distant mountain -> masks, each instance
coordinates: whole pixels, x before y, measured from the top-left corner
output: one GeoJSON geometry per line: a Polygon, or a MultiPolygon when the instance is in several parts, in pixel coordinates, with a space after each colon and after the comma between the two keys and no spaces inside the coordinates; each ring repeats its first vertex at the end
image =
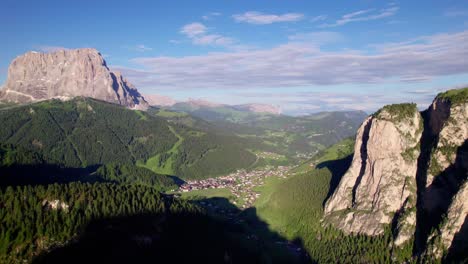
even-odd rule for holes
{"type": "Polygon", "coordinates": [[[238,121],[246,116],[250,113],[266,114],[279,115],[281,112],[279,108],[275,106],[267,104],[254,104],[232,105],[222,104],[214,102],[198,99],[190,99],[185,102],[180,102],[173,104],[170,108],[171,110],[188,112],[205,119],[215,120],[216,119],[221,120],[226,118],[231,121],[238,121]]]}
{"type": "Polygon", "coordinates": [[[144,94],[144,97],[148,104],[152,106],[161,106],[166,107],[174,105],[176,102],[175,100],[170,97],[156,94],[144,94]]]}
{"type": "Polygon", "coordinates": [[[102,56],[97,50],[89,48],[84,49],[66,50],[62,50],[50,53],[29,52],[16,58],[9,66],[7,81],[0,93],[0,100],[11,102],[23,103],[40,101],[54,98],[61,99],[69,99],[79,96],[95,98],[101,100],[122,105],[130,108],[139,109],[146,109],[148,104],[135,87],[131,84],[118,72],[112,72],[107,66],[105,61],[102,56]]]}
{"type": "Polygon", "coordinates": [[[241,111],[233,107],[223,105],[219,106],[205,106],[200,104],[188,103],[177,103],[169,109],[184,112],[207,121],[219,127],[235,133],[240,136],[245,137],[261,139],[266,143],[288,152],[291,155],[302,154],[308,156],[347,137],[354,136],[358,127],[367,116],[367,113],[362,111],[328,112],[323,112],[297,117],[283,115],[264,113],[257,113],[249,111],[241,111]]]}
{"type": "Polygon", "coordinates": [[[257,113],[267,113],[277,115],[281,114],[281,109],[278,107],[272,105],[266,104],[262,104],[254,103],[252,104],[235,105],[232,107],[238,110],[245,111],[247,111],[257,113]]]}

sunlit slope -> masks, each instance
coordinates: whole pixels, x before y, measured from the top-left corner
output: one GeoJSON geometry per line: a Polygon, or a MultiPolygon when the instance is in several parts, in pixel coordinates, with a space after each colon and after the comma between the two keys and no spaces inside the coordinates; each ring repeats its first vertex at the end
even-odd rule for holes
{"type": "Polygon", "coordinates": [[[247,146],[243,139],[232,135],[221,135],[199,130],[177,123],[169,123],[166,119],[144,112],[134,111],[112,104],[87,98],[79,98],[65,102],[54,100],[28,105],[4,108],[0,113],[0,140],[4,150],[3,165],[22,164],[46,164],[69,168],[94,168],[108,163],[127,164],[137,164],[148,168],[157,173],[174,175],[184,178],[201,178],[219,175],[252,165],[256,159],[254,154],[247,150],[247,146]]]}
{"type": "Polygon", "coordinates": [[[256,205],[256,210],[259,217],[268,223],[271,229],[290,239],[301,243],[310,255],[313,260],[319,263],[332,263],[339,259],[344,263],[383,263],[393,261],[401,262],[411,256],[411,250],[402,249],[394,252],[387,244],[392,238],[388,231],[384,236],[368,237],[362,235],[354,236],[348,236],[341,232],[330,227],[325,227],[322,222],[323,208],[324,202],[330,194],[330,188],[334,188],[341,175],[343,175],[349,165],[352,152],[353,140],[344,140],[324,151],[313,159],[291,172],[293,176],[285,180],[270,181],[262,189],[262,194],[256,205]]]}

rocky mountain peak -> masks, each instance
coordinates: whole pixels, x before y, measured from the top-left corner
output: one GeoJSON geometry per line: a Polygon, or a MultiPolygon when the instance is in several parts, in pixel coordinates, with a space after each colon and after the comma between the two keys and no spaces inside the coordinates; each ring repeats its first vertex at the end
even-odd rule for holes
{"type": "MultiPolygon", "coordinates": [[[[422,118],[415,105],[411,104],[403,104],[384,107],[374,115],[366,119],[359,129],[357,134],[353,161],[349,169],[343,177],[337,189],[327,202],[325,206],[325,213],[329,221],[347,233],[363,233],[369,235],[383,234],[384,226],[392,222],[395,212],[410,211],[415,205],[417,164],[412,161],[419,155],[418,142],[422,132],[422,118]]],[[[407,218],[408,226],[415,223],[415,213],[407,218]]]]}
{"type": "Polygon", "coordinates": [[[176,105],[176,101],[170,97],[156,94],[145,94],[144,97],[148,102],[150,106],[162,106],[169,107],[174,105],[175,103],[176,105]]]}
{"type": "Polygon", "coordinates": [[[426,111],[419,113],[415,104],[403,104],[386,106],[365,120],[358,130],[352,164],[342,178],[338,186],[325,205],[325,220],[346,233],[361,233],[369,235],[378,235],[383,233],[386,226],[390,226],[394,237],[394,245],[399,246],[414,240],[415,252],[440,258],[442,253],[454,248],[456,252],[466,252],[468,241],[468,196],[468,88],[456,90],[451,90],[438,95],[426,111]]]}
{"type": "Polygon", "coordinates": [[[122,105],[131,108],[146,109],[148,104],[133,85],[123,78],[121,74],[110,70],[101,54],[96,49],[88,48],[68,50],[61,50],[49,53],[29,52],[14,59],[9,67],[7,80],[0,94],[0,100],[22,103],[33,102],[55,98],[66,99],[81,96],[94,98],[122,105]]]}

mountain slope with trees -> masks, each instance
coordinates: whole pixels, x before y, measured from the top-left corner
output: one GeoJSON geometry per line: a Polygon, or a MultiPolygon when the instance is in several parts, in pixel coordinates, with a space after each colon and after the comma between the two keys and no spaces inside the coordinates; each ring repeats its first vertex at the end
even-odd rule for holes
{"type": "Polygon", "coordinates": [[[181,124],[171,123],[164,119],[145,112],[128,110],[120,106],[88,98],[79,98],[65,102],[54,100],[0,110],[0,142],[2,142],[2,169],[17,165],[44,165],[92,172],[98,167],[109,163],[120,164],[144,164],[151,160],[156,164],[153,169],[157,173],[162,173],[158,168],[164,165],[167,169],[164,174],[175,175],[182,178],[207,177],[228,173],[234,170],[250,166],[255,160],[255,156],[245,148],[246,143],[242,139],[232,135],[225,136],[197,130],[181,124]],[[182,137],[183,141],[178,143],[182,137]]]}

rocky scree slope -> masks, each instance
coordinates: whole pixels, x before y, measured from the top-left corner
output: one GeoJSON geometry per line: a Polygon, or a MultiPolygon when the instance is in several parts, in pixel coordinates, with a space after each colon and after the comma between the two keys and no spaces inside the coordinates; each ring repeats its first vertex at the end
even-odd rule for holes
{"type": "Polygon", "coordinates": [[[414,245],[413,250],[416,255],[425,255],[428,259],[438,258],[451,254],[458,258],[466,252],[468,243],[468,189],[467,185],[468,151],[468,88],[456,90],[451,90],[438,95],[428,109],[420,113],[414,104],[403,104],[386,106],[364,121],[357,133],[353,160],[351,166],[342,178],[337,188],[325,204],[325,223],[329,223],[347,233],[359,233],[373,236],[382,234],[389,226],[394,237],[394,246],[401,246],[407,244],[414,245]]]}

